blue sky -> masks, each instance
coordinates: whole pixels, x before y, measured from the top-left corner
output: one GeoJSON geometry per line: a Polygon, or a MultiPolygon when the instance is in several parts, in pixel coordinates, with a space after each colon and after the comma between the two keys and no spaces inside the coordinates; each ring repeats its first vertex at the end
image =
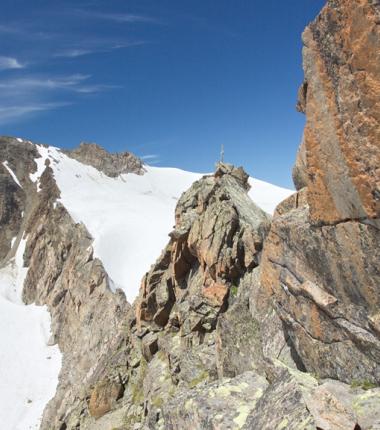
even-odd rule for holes
{"type": "Polygon", "coordinates": [[[212,171],[223,143],[226,161],[243,166],[252,176],[291,188],[291,170],[302,133],[305,117],[295,111],[297,89],[303,78],[301,54],[301,34],[307,23],[313,19],[324,4],[325,0],[87,0],[2,0],[0,8],[0,134],[17,136],[70,149],[82,141],[95,141],[111,151],[131,151],[145,158],[147,162],[162,166],[174,166],[193,171],[212,171]]]}

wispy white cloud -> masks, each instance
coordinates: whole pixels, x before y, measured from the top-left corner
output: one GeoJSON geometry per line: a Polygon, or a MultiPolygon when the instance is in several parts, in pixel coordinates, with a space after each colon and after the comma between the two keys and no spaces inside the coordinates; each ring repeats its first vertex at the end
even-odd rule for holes
{"type": "Polygon", "coordinates": [[[7,34],[20,34],[21,32],[20,26],[12,25],[0,24],[0,33],[7,34]]]}
{"type": "Polygon", "coordinates": [[[26,117],[40,112],[54,110],[69,105],[74,104],[80,96],[87,94],[93,94],[115,88],[115,86],[100,84],[92,84],[90,81],[91,75],[75,74],[74,75],[49,77],[43,76],[26,76],[18,78],[0,79],[0,91],[2,96],[0,100],[0,125],[15,122],[26,117]]]}
{"type": "Polygon", "coordinates": [[[47,90],[70,90],[80,92],[83,88],[83,83],[88,80],[91,76],[89,75],[76,74],[74,75],[59,77],[31,77],[33,76],[7,79],[0,80],[0,88],[2,92],[11,93],[14,95],[25,94],[32,91],[47,90]]]}
{"type": "Polygon", "coordinates": [[[100,84],[96,84],[94,85],[87,85],[81,86],[75,89],[76,93],[89,94],[97,93],[101,92],[114,89],[122,88],[121,86],[117,85],[100,84]]]}
{"type": "Polygon", "coordinates": [[[160,162],[160,158],[158,154],[145,154],[147,155],[140,156],[140,158],[143,162],[147,162],[147,164],[152,165],[157,164],[160,162]]]}
{"type": "Polygon", "coordinates": [[[55,56],[53,57],[73,58],[74,58],[95,53],[96,52],[98,51],[89,49],[73,48],[69,48],[71,49],[66,49],[53,55],[55,56]]]}
{"type": "Polygon", "coordinates": [[[48,111],[70,105],[70,103],[66,102],[52,102],[48,103],[37,103],[25,105],[16,105],[0,106],[0,125],[8,124],[24,118],[33,114],[44,111],[48,111]]]}
{"type": "Polygon", "coordinates": [[[156,154],[146,154],[148,155],[144,155],[140,157],[143,160],[150,160],[157,159],[159,156],[156,154]]]}
{"type": "Polygon", "coordinates": [[[0,34],[10,37],[25,41],[31,41],[36,39],[42,41],[49,41],[53,39],[59,38],[59,34],[49,32],[36,28],[33,22],[25,21],[17,21],[7,24],[0,24],[0,34]]]}
{"type": "Polygon", "coordinates": [[[21,64],[16,58],[12,57],[0,56],[0,70],[19,69],[21,69],[25,67],[25,65],[21,64]]]}
{"type": "MultiPolygon", "coordinates": [[[[100,0],[94,0],[87,10],[83,0],[74,0],[64,9],[52,5],[31,17],[16,13],[14,20],[0,21],[0,37],[5,40],[4,46],[12,46],[12,50],[8,57],[8,52],[0,52],[0,71],[4,71],[0,76],[0,121],[1,125],[54,109],[60,108],[69,104],[74,104],[91,96],[121,87],[113,84],[112,75],[109,82],[98,82],[95,77],[84,74],[70,74],[64,70],[71,70],[72,63],[65,69],[66,59],[73,59],[98,53],[104,53],[149,43],[141,40],[128,40],[123,23],[160,23],[155,19],[144,15],[129,13],[114,13],[106,0],[102,3],[104,7],[103,11],[98,10],[100,0]],[[86,19],[85,29],[79,25],[86,19]],[[10,70],[21,70],[16,73],[10,74],[10,70]]],[[[156,158],[146,158],[153,161],[156,158]]]]}
{"type": "Polygon", "coordinates": [[[77,9],[73,11],[76,15],[88,18],[103,20],[105,20],[122,23],[158,23],[157,19],[150,17],[136,14],[124,13],[113,13],[94,11],[88,11],[80,9],[77,9]]]}
{"type": "Polygon", "coordinates": [[[148,42],[144,41],[136,41],[132,42],[116,43],[108,46],[100,46],[102,45],[90,47],[80,47],[68,48],[54,54],[54,57],[69,58],[75,58],[87,55],[90,55],[100,53],[110,52],[116,50],[123,49],[136,46],[144,45],[148,42]]]}

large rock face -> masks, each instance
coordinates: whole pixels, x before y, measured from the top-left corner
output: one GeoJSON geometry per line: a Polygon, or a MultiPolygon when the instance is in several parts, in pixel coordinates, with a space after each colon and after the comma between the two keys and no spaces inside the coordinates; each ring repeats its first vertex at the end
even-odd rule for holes
{"type": "Polygon", "coordinates": [[[303,33],[305,82],[300,92],[301,98],[299,106],[306,114],[305,141],[308,196],[310,211],[310,220],[315,224],[334,223],[352,219],[377,219],[380,215],[380,170],[379,166],[380,152],[380,63],[379,59],[380,41],[380,7],[378,1],[360,0],[353,2],[349,0],[330,0],[319,16],[303,33]]]}
{"type": "Polygon", "coordinates": [[[380,164],[380,61],[379,3],[368,0],[353,2],[344,0],[336,1],[331,0],[304,33],[304,58],[305,82],[300,90],[298,108],[306,113],[307,119],[304,137],[293,174],[299,192],[278,206],[265,247],[262,271],[262,282],[273,299],[276,310],[283,320],[306,369],[323,377],[330,377],[348,382],[355,380],[380,383],[380,208],[379,204],[380,164]]]}
{"type": "MultiPolygon", "coordinates": [[[[176,223],[168,244],[161,256],[144,277],[134,313],[127,316],[129,331],[123,348],[112,365],[100,363],[101,381],[111,381],[110,369],[119,368],[121,380],[126,381],[123,396],[112,408],[110,412],[100,417],[90,409],[78,419],[84,429],[103,428],[110,423],[116,428],[138,428],[161,429],[207,428],[209,409],[197,410],[197,401],[192,403],[191,411],[182,417],[176,414],[184,412],[184,403],[189,404],[189,399],[198,395],[195,388],[221,379],[199,396],[198,402],[209,392],[221,393],[220,401],[216,400],[214,413],[221,426],[233,425],[234,421],[243,424],[247,415],[244,411],[249,403],[252,410],[255,399],[259,398],[266,386],[264,358],[261,343],[261,326],[254,318],[248,295],[250,284],[248,280],[258,269],[263,243],[269,227],[270,218],[251,201],[248,195],[248,177],[243,170],[220,164],[214,176],[207,176],[196,182],[179,200],[176,211],[176,223]],[[242,383],[244,389],[235,399],[236,408],[226,411],[227,400],[225,392],[237,392],[242,383]],[[225,376],[240,377],[230,382],[225,376]],[[234,364],[230,363],[230,354],[234,355],[234,364]],[[236,346],[237,334],[240,338],[236,346]],[[250,390],[256,385],[255,391],[250,390]]],[[[280,335],[276,344],[279,350],[286,349],[286,339],[280,335]]],[[[96,385],[89,394],[90,398],[99,397],[96,385]]]]}

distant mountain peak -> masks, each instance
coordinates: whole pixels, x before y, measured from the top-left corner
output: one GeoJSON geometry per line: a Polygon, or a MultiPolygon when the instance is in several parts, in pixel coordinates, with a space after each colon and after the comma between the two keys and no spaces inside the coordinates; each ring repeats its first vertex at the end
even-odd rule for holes
{"type": "Polygon", "coordinates": [[[145,173],[142,160],[130,152],[112,153],[108,152],[104,148],[97,144],[92,142],[81,142],[79,146],[72,150],[67,150],[63,151],[66,155],[79,161],[84,164],[92,166],[98,170],[111,177],[116,177],[122,174],[129,173],[133,173],[141,175],[145,173]]]}

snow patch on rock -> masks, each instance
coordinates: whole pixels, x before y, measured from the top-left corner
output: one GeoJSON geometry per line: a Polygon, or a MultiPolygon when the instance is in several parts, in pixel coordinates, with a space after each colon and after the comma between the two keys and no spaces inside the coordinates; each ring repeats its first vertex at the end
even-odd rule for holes
{"type": "Polygon", "coordinates": [[[22,187],[17,177],[13,171],[9,166],[7,161],[4,161],[2,164],[7,170],[8,171],[15,182],[21,189],[22,187]]]}

